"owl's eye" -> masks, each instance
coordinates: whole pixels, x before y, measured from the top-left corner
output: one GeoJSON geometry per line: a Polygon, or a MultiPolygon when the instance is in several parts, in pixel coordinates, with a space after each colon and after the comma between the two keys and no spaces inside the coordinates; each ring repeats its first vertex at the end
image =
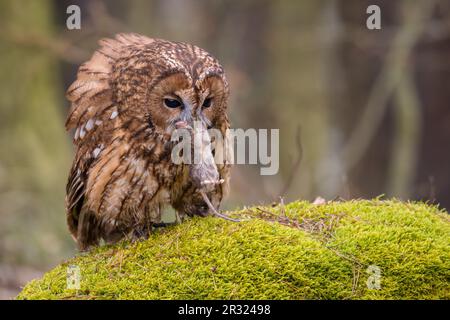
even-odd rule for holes
{"type": "Polygon", "coordinates": [[[209,108],[211,106],[212,102],[212,98],[210,98],[212,97],[205,99],[202,106],[205,108],[209,108]]]}
{"type": "Polygon", "coordinates": [[[175,99],[164,98],[164,103],[167,107],[172,108],[177,108],[181,106],[182,104],[181,102],[175,99]]]}

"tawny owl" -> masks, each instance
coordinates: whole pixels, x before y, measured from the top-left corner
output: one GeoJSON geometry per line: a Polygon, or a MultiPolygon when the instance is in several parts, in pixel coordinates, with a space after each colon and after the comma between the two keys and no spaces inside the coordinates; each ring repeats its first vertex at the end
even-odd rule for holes
{"type": "Polygon", "coordinates": [[[229,126],[227,115],[228,84],[222,67],[217,60],[204,50],[191,44],[154,39],[135,34],[119,34],[113,39],[104,39],[99,42],[101,47],[93,55],[90,60],[80,66],[76,80],[67,91],[66,95],[71,104],[66,124],[67,131],[73,129],[76,154],[68,180],[66,199],[67,220],[70,231],[82,250],[99,243],[102,238],[108,244],[129,236],[146,236],[151,230],[153,225],[160,222],[162,209],[169,204],[182,216],[207,215],[209,211],[207,203],[209,198],[214,208],[218,208],[229,184],[229,164],[204,163],[199,165],[177,164],[171,160],[171,151],[174,144],[170,136],[176,128],[191,128],[195,120],[201,123],[202,130],[216,128],[224,135],[229,126]]]}

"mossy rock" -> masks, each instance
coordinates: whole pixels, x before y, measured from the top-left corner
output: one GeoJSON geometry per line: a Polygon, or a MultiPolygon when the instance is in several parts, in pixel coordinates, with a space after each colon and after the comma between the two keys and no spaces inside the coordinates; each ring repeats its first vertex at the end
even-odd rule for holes
{"type": "Polygon", "coordinates": [[[125,241],[113,246],[99,247],[87,254],[80,255],[58,266],[38,280],[31,281],[19,295],[17,299],[450,299],[450,260],[450,222],[448,214],[434,206],[421,203],[400,202],[396,200],[384,201],[376,199],[368,201],[331,202],[317,205],[302,201],[294,202],[284,206],[246,208],[229,214],[245,220],[237,223],[214,217],[191,219],[175,226],[158,230],[147,240],[132,243],[125,241]],[[81,277],[79,290],[67,289],[68,266],[79,266],[81,277]]]}

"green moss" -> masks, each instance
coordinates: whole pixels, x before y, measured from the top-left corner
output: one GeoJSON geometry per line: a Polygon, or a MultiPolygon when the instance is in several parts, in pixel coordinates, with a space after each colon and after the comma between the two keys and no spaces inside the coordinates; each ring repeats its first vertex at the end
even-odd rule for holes
{"type": "Polygon", "coordinates": [[[238,224],[213,217],[191,219],[179,225],[155,232],[148,240],[133,243],[123,242],[117,245],[100,247],[87,254],[76,257],[60,265],[37,280],[30,282],[19,295],[17,299],[450,299],[450,260],[450,222],[448,214],[435,207],[420,203],[406,203],[394,200],[387,201],[375,200],[369,201],[332,202],[318,206],[301,200],[284,206],[246,208],[229,214],[246,219],[238,224]],[[81,288],[77,290],[67,289],[66,281],[68,265],[77,265],[81,271],[81,288]],[[368,288],[367,282],[374,278],[371,268],[380,268],[380,289],[368,288]]]}

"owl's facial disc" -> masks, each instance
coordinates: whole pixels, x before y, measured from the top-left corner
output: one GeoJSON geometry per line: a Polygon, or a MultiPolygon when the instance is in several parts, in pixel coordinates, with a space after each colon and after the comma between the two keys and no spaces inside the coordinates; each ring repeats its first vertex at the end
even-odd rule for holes
{"type": "Polygon", "coordinates": [[[163,96],[162,103],[167,111],[174,115],[168,121],[168,125],[166,128],[166,133],[171,134],[175,128],[176,130],[183,125],[180,125],[181,122],[186,123],[182,126],[187,126],[193,127],[195,121],[199,121],[203,122],[205,127],[209,129],[211,122],[203,113],[204,109],[213,107],[214,101],[213,103],[214,96],[209,95],[209,91],[199,93],[195,88],[184,88],[163,96]]]}
{"type": "Polygon", "coordinates": [[[201,81],[193,81],[193,76],[189,77],[184,70],[165,77],[158,82],[150,89],[148,97],[149,99],[147,105],[152,107],[148,108],[149,116],[155,129],[168,138],[170,138],[176,128],[176,123],[183,121],[192,128],[194,121],[201,121],[207,129],[220,125],[226,118],[226,110],[227,88],[225,81],[221,76],[215,75],[203,77],[201,81]]]}
{"type": "Polygon", "coordinates": [[[147,99],[145,106],[145,112],[148,113],[155,130],[162,134],[168,134],[170,135],[175,128],[174,123],[182,118],[182,115],[186,113],[186,107],[184,99],[175,93],[179,91],[187,89],[191,86],[189,81],[183,73],[177,73],[167,76],[161,80],[152,87],[149,88],[147,99]]]}

